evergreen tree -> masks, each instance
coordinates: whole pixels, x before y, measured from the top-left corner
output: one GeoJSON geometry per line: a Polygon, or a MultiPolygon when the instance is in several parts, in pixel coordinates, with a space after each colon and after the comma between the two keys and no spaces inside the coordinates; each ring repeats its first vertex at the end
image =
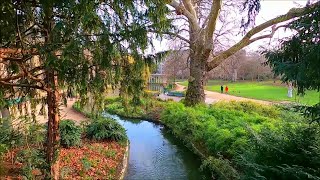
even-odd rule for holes
{"type": "MultiPolygon", "coordinates": [[[[8,93],[14,96],[17,91],[21,91],[27,96],[34,97],[41,92],[46,92],[46,102],[48,106],[48,130],[46,146],[47,160],[51,165],[54,160],[54,155],[58,147],[59,137],[58,125],[60,120],[58,105],[61,99],[60,88],[72,87],[83,95],[88,93],[97,94],[106,90],[108,86],[116,86],[125,79],[128,73],[124,67],[129,64],[134,67],[130,72],[135,73],[135,81],[126,81],[123,85],[129,89],[141,89],[143,82],[143,71],[148,69],[147,58],[142,56],[150,41],[147,35],[148,30],[160,31],[168,29],[171,23],[165,18],[169,10],[165,4],[158,0],[136,0],[132,1],[122,0],[118,1],[86,0],[2,0],[0,6],[1,11],[0,18],[0,94],[4,95],[8,93]]],[[[131,91],[127,90],[128,93],[137,94],[137,90],[131,91]]]]}
{"type": "MultiPolygon", "coordinates": [[[[276,75],[281,75],[283,82],[294,82],[297,86],[298,90],[298,94],[304,94],[306,90],[320,90],[320,20],[320,7],[317,7],[311,12],[303,16],[288,24],[288,28],[293,30],[297,33],[295,35],[287,39],[283,40],[278,48],[265,53],[268,60],[267,62],[273,69],[276,75]]],[[[312,107],[306,107],[304,108],[306,115],[311,116],[312,120],[320,122],[320,102],[312,107]]],[[[320,93],[319,95],[319,102],[320,100],[320,93]]]]}

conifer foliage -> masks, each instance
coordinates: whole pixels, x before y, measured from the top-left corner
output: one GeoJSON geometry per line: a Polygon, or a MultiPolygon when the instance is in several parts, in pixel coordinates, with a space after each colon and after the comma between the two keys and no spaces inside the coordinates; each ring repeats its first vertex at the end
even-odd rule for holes
{"type": "MultiPolygon", "coordinates": [[[[34,97],[45,94],[45,102],[48,106],[48,119],[47,149],[47,161],[52,163],[54,159],[54,153],[58,147],[59,137],[59,110],[58,105],[61,99],[61,89],[71,87],[83,95],[89,92],[100,94],[109,86],[115,87],[127,76],[122,76],[129,56],[135,58],[131,70],[137,74],[143,76],[143,70],[147,70],[148,63],[145,63],[146,59],[143,55],[150,41],[147,30],[161,31],[169,28],[171,22],[165,17],[169,10],[165,4],[158,0],[136,0],[132,1],[122,0],[118,1],[86,0],[2,0],[0,6],[0,93],[2,97],[15,96],[20,92],[24,96],[34,97]]],[[[129,88],[139,87],[143,81],[125,81],[133,84],[122,84],[129,88]]]]}

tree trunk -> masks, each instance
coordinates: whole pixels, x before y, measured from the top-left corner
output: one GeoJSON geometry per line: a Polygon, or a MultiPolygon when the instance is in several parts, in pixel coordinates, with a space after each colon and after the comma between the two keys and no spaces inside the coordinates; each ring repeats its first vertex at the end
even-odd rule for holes
{"type": "Polygon", "coordinates": [[[233,68],[233,72],[232,75],[233,73],[232,77],[232,81],[235,82],[237,81],[237,69],[235,68],[233,68]]]}
{"type": "Polygon", "coordinates": [[[47,161],[49,164],[51,168],[51,175],[53,179],[57,179],[59,172],[58,174],[58,169],[56,165],[59,163],[54,160],[56,160],[55,153],[56,153],[58,148],[59,148],[59,142],[60,138],[59,133],[59,119],[60,121],[59,112],[59,103],[60,97],[58,89],[58,82],[57,78],[54,74],[53,70],[47,70],[49,71],[45,74],[47,75],[48,85],[51,90],[47,92],[48,115],[48,120],[47,141],[46,151],[47,155],[47,161]]]}
{"type": "Polygon", "coordinates": [[[205,103],[205,98],[204,87],[206,78],[207,66],[207,61],[210,55],[212,46],[212,40],[207,41],[204,33],[200,31],[195,31],[191,25],[190,26],[190,57],[190,76],[188,80],[188,88],[186,93],[185,104],[188,106],[192,106],[201,103],[205,103]]]}
{"type": "MultiPolygon", "coordinates": [[[[205,97],[204,88],[206,72],[206,62],[210,52],[205,52],[203,47],[200,42],[195,41],[194,45],[191,46],[190,55],[190,76],[188,80],[188,88],[186,93],[185,104],[188,106],[190,106],[205,102],[205,97]]],[[[198,39],[202,39],[200,38],[195,38],[198,39]]]]}
{"type": "MultiPolygon", "coordinates": [[[[60,97],[58,89],[58,79],[53,68],[51,67],[46,67],[46,82],[48,91],[47,92],[48,116],[47,144],[46,145],[46,155],[47,161],[50,167],[50,171],[51,175],[50,179],[59,179],[59,174],[58,170],[59,162],[56,155],[59,145],[60,136],[59,135],[59,119],[60,121],[59,112],[59,105],[60,97]]],[[[52,18],[53,16],[53,5],[51,1],[44,7],[44,22],[43,22],[46,35],[45,36],[45,43],[48,47],[53,41],[52,30],[54,26],[54,22],[52,18]]],[[[55,55],[55,51],[48,48],[45,55],[47,59],[50,56],[55,55]]]]}

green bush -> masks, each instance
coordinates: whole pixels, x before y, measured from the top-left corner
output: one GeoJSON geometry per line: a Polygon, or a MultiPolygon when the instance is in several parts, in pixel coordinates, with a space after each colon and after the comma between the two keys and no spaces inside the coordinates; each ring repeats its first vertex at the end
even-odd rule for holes
{"type": "Polygon", "coordinates": [[[9,148],[23,145],[25,142],[25,138],[24,137],[21,129],[18,129],[12,128],[11,123],[8,119],[0,118],[0,144],[4,144],[9,148]]]}
{"type": "Polygon", "coordinates": [[[276,128],[276,122],[280,120],[278,117],[280,113],[275,109],[262,106],[267,111],[273,113],[266,113],[261,110],[254,110],[258,105],[250,103],[246,104],[243,102],[234,102],[229,105],[228,103],[218,103],[215,105],[209,107],[204,105],[193,107],[186,107],[181,103],[168,103],[161,116],[161,120],[172,129],[173,132],[184,139],[196,141],[204,142],[208,150],[213,154],[220,153],[224,156],[231,157],[238,151],[240,151],[246,147],[249,138],[248,129],[251,129],[258,132],[263,126],[274,128],[276,128]]]}
{"type": "Polygon", "coordinates": [[[201,144],[201,148],[212,158],[207,160],[205,164],[215,171],[215,176],[224,179],[235,179],[242,171],[242,165],[238,165],[236,162],[238,155],[248,151],[253,146],[252,139],[252,133],[259,134],[266,128],[275,133],[283,134],[282,130],[284,126],[302,127],[303,124],[300,116],[294,113],[284,112],[280,109],[276,107],[262,105],[250,102],[220,102],[210,106],[202,105],[191,107],[187,107],[180,103],[167,103],[161,115],[161,121],[169,127],[173,133],[188,143],[201,144]],[[233,172],[231,176],[226,176],[226,172],[233,172]],[[240,173],[235,171],[240,169],[240,173]]]}
{"type": "Polygon", "coordinates": [[[238,157],[238,163],[243,169],[243,179],[286,179],[290,180],[307,179],[320,179],[320,129],[318,125],[314,126],[310,126],[306,124],[301,126],[286,124],[281,131],[274,132],[269,129],[263,129],[260,134],[253,134],[252,140],[250,142],[250,148],[238,157]]]}
{"type": "Polygon", "coordinates": [[[105,104],[111,104],[116,102],[120,102],[121,100],[121,98],[119,97],[116,97],[112,98],[106,98],[105,100],[105,104]]]}
{"type": "Polygon", "coordinates": [[[62,146],[67,148],[75,146],[80,146],[81,144],[81,132],[82,132],[80,127],[76,125],[74,121],[72,120],[62,120],[59,125],[60,135],[60,143],[62,146]]]}
{"type": "Polygon", "coordinates": [[[133,118],[148,119],[159,120],[160,115],[163,109],[166,105],[167,101],[163,101],[159,100],[156,98],[145,98],[141,99],[141,103],[139,106],[131,105],[127,106],[129,107],[124,107],[122,100],[119,98],[115,99],[113,98],[109,100],[105,100],[113,103],[106,104],[105,109],[108,112],[112,114],[116,114],[125,117],[133,118]]]}
{"type": "Polygon", "coordinates": [[[107,140],[122,141],[126,140],[126,132],[124,128],[118,123],[114,120],[110,118],[98,118],[100,119],[95,119],[87,126],[86,131],[86,135],[89,139],[94,140],[107,140]]]}
{"type": "MultiPolygon", "coordinates": [[[[45,156],[45,152],[41,150],[30,148],[32,149],[27,149],[19,151],[16,157],[16,161],[17,161],[23,165],[21,169],[23,171],[21,172],[24,177],[24,179],[39,179],[39,177],[35,177],[33,171],[36,170],[40,171],[43,176],[49,172],[45,171],[48,169],[48,165],[46,162],[45,156]]],[[[41,179],[44,177],[40,178],[41,179]]]]}

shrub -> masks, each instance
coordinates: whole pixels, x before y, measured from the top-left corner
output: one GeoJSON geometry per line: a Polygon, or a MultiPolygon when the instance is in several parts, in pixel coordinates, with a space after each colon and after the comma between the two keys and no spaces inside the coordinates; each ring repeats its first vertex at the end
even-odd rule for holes
{"type": "Polygon", "coordinates": [[[59,125],[60,135],[61,137],[60,142],[62,146],[67,148],[75,146],[80,146],[81,144],[81,128],[75,124],[75,122],[71,120],[62,120],[59,125]]]}
{"type": "Polygon", "coordinates": [[[33,123],[29,125],[25,131],[24,136],[28,137],[26,138],[28,142],[25,143],[28,143],[41,146],[45,140],[46,133],[45,130],[45,126],[42,124],[33,123]]]}
{"type": "Polygon", "coordinates": [[[260,134],[255,134],[250,142],[251,148],[239,156],[238,160],[239,166],[243,167],[243,179],[288,179],[292,180],[305,179],[320,179],[320,130],[318,126],[313,127],[305,124],[300,126],[284,125],[282,131],[274,132],[269,129],[263,129],[260,134]]]}
{"type": "Polygon", "coordinates": [[[9,148],[22,145],[26,142],[24,142],[25,139],[21,130],[22,129],[18,129],[12,128],[11,123],[8,119],[0,118],[0,144],[5,144],[9,148]]]}
{"type": "Polygon", "coordinates": [[[112,98],[108,97],[110,98],[106,98],[105,100],[105,104],[111,104],[116,102],[120,102],[121,100],[121,98],[120,97],[116,97],[112,98]]]}
{"type": "MultiPolygon", "coordinates": [[[[284,112],[280,109],[276,107],[262,105],[250,102],[234,102],[228,103],[222,102],[209,106],[200,105],[193,107],[187,107],[180,103],[172,103],[166,105],[161,115],[161,121],[165,123],[172,131],[176,135],[188,143],[201,144],[200,148],[208,155],[213,157],[207,160],[205,165],[215,171],[215,176],[224,179],[234,179],[241,174],[236,171],[247,173],[252,172],[257,175],[262,172],[254,172],[255,169],[249,169],[250,165],[259,162],[256,160],[249,161],[245,170],[241,169],[246,166],[236,162],[238,155],[250,151],[254,154],[249,157],[264,157],[266,161],[270,156],[278,157],[278,153],[270,151],[270,154],[263,154],[267,148],[277,144],[276,140],[269,142],[269,146],[262,147],[262,146],[252,149],[253,144],[252,137],[251,133],[258,134],[267,129],[272,133],[281,137],[284,135],[281,147],[286,149],[282,152],[288,152],[298,157],[309,159],[305,161],[310,161],[313,159],[304,155],[302,150],[298,153],[298,147],[302,147],[303,139],[297,140],[293,137],[292,141],[283,141],[290,139],[291,136],[295,136],[295,134],[286,134],[283,128],[288,126],[295,127],[295,129],[303,128],[304,124],[300,116],[295,113],[284,112]],[[290,143],[292,146],[294,142],[298,143],[290,150],[290,143]],[[260,151],[261,154],[257,155],[255,154],[260,151]],[[296,154],[292,151],[295,149],[296,154]]],[[[311,172],[319,171],[319,169],[315,169],[308,171],[301,170],[301,164],[294,169],[295,164],[291,164],[290,168],[283,164],[285,161],[280,162],[275,160],[272,168],[276,169],[280,172],[284,173],[284,171],[292,173],[294,170],[308,173],[314,175],[311,172]]],[[[306,152],[311,152],[311,148],[307,145],[303,145],[306,152]]],[[[248,176],[243,179],[259,179],[259,176],[252,177],[248,176]]],[[[257,170],[266,162],[262,162],[256,166],[257,170]]],[[[287,158],[294,159],[294,157],[282,156],[281,158],[287,158]]],[[[268,171],[271,175],[276,173],[268,171]]],[[[309,140],[315,144],[315,140],[309,140]]],[[[270,166],[266,165],[265,170],[270,166]]]]}
{"type": "Polygon", "coordinates": [[[126,140],[126,132],[124,128],[118,123],[114,120],[110,118],[98,118],[100,119],[95,119],[87,126],[86,131],[86,135],[89,139],[94,140],[110,140],[121,141],[126,140]]]}
{"type": "Polygon", "coordinates": [[[279,121],[279,119],[275,119],[267,116],[263,113],[258,113],[260,110],[255,111],[250,102],[247,106],[244,102],[235,102],[230,105],[226,103],[222,103],[208,107],[208,106],[185,107],[182,103],[168,103],[161,116],[161,120],[172,129],[173,133],[188,141],[204,142],[211,154],[221,153],[224,157],[231,157],[238,151],[245,149],[248,144],[249,137],[248,133],[248,129],[252,129],[255,131],[259,131],[262,126],[268,126],[273,127],[275,122],[279,121]],[[235,110],[229,106],[236,106],[239,108],[235,110]]]}
{"type": "Polygon", "coordinates": [[[235,169],[234,168],[229,160],[222,158],[224,157],[218,156],[217,158],[210,156],[204,160],[202,165],[201,168],[202,169],[207,168],[212,172],[214,172],[214,176],[217,177],[218,175],[219,179],[226,180],[233,180],[241,178],[237,170],[235,169]]]}
{"type": "Polygon", "coordinates": [[[23,164],[22,169],[22,174],[24,177],[24,179],[38,179],[40,178],[38,177],[34,177],[37,175],[33,172],[39,171],[38,175],[42,175],[43,177],[39,179],[42,179],[43,179],[44,175],[48,173],[46,170],[48,169],[48,165],[46,162],[45,156],[45,152],[41,150],[31,148],[31,149],[20,150],[16,157],[16,160],[22,164],[23,164]]]}
{"type": "Polygon", "coordinates": [[[250,101],[238,101],[240,102],[234,101],[230,101],[232,102],[219,102],[213,105],[213,107],[218,108],[233,110],[234,110],[246,113],[251,115],[259,115],[272,118],[274,117],[278,117],[280,112],[279,109],[274,106],[268,106],[260,104],[250,101]]]}

